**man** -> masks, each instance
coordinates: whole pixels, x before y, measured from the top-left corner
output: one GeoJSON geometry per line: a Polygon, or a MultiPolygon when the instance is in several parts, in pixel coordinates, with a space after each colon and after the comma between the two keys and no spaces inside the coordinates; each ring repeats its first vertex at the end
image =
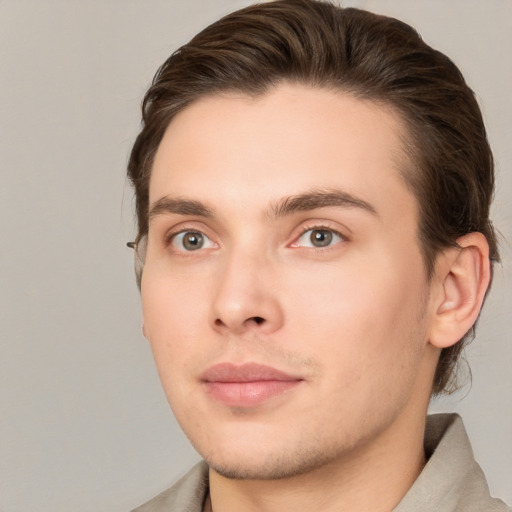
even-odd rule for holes
{"type": "Polygon", "coordinates": [[[474,460],[460,418],[446,414],[425,420],[430,396],[454,390],[456,360],[478,317],[491,280],[491,262],[499,258],[489,210],[494,184],[492,158],[478,105],[453,62],[426,45],[410,27],[396,20],[311,0],[283,0],[243,9],[211,25],[169,58],[160,69],[143,103],[143,127],[132,151],[128,171],[136,192],[139,231],[136,242],[137,276],[141,288],[145,335],[150,342],[167,398],[180,425],[204,460],[176,485],[136,511],[321,511],[508,510],[505,504],[490,497],[485,478],[474,460]]]}

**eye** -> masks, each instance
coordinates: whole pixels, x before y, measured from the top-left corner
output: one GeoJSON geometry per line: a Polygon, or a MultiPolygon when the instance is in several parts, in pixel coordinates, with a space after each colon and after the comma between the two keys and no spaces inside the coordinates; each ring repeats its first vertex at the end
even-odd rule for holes
{"type": "Polygon", "coordinates": [[[294,247],[308,247],[321,248],[328,247],[343,241],[344,239],[339,233],[331,229],[319,228],[307,229],[292,245],[294,247]]]}
{"type": "Polygon", "coordinates": [[[175,249],[179,251],[188,251],[186,252],[195,251],[205,248],[211,248],[216,247],[216,244],[205,235],[203,233],[195,231],[184,231],[179,233],[172,235],[170,245],[175,249]]]}

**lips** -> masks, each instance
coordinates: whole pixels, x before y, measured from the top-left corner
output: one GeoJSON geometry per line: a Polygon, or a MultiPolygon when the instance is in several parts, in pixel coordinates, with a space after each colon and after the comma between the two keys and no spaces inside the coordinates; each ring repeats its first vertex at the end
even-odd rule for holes
{"type": "Polygon", "coordinates": [[[253,407],[261,404],[292,389],[301,383],[304,379],[283,372],[268,366],[251,363],[236,365],[229,363],[222,363],[209,368],[201,377],[205,391],[214,399],[232,407],[253,407]]]}

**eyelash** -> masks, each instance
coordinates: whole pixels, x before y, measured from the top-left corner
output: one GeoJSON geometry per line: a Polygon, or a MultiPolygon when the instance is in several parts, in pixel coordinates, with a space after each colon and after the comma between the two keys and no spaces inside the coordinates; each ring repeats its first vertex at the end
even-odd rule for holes
{"type": "Polygon", "coordinates": [[[307,248],[319,251],[324,251],[332,247],[338,243],[343,242],[347,242],[348,238],[337,230],[325,225],[308,225],[303,228],[298,236],[294,240],[290,246],[295,247],[299,247],[296,245],[303,236],[309,232],[318,231],[324,231],[332,234],[340,238],[340,242],[334,243],[324,247],[317,247],[313,246],[307,248]]]}
{"type": "MultiPolygon", "coordinates": [[[[339,241],[322,247],[311,246],[306,248],[318,251],[324,251],[341,242],[345,242],[349,239],[337,230],[325,225],[305,225],[297,237],[295,237],[293,242],[287,246],[292,247],[302,247],[297,245],[299,240],[310,231],[324,231],[332,234],[339,238],[339,241]]],[[[216,245],[209,236],[205,234],[203,230],[192,227],[184,227],[178,231],[174,231],[166,235],[164,241],[166,247],[171,247],[176,238],[187,233],[198,233],[216,245]]],[[[192,254],[196,251],[183,249],[178,249],[175,251],[184,254],[192,254]]],[[[198,251],[202,248],[199,248],[198,251]]]]}
{"type": "MultiPolygon", "coordinates": [[[[194,227],[184,227],[178,231],[174,231],[169,233],[165,236],[164,242],[166,247],[170,248],[175,240],[181,235],[184,235],[188,233],[196,233],[200,235],[211,242],[216,245],[209,236],[204,233],[204,230],[198,229],[194,227]]],[[[185,248],[180,249],[176,249],[176,252],[179,252],[183,254],[192,254],[196,251],[192,250],[187,251],[185,248]]],[[[201,247],[196,250],[202,249],[201,247]]]]}

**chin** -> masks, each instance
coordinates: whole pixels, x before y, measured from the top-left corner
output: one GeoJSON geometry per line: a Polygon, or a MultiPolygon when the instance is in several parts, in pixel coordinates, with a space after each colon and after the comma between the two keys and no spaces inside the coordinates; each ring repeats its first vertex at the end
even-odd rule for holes
{"type": "Polygon", "coordinates": [[[248,449],[234,453],[216,453],[202,454],[205,460],[211,469],[225,478],[239,480],[274,480],[290,478],[312,472],[333,462],[335,458],[335,450],[331,449],[318,450],[312,449],[299,449],[294,452],[290,450],[285,453],[278,453],[267,451],[260,445],[259,449],[252,451],[248,449]]]}

